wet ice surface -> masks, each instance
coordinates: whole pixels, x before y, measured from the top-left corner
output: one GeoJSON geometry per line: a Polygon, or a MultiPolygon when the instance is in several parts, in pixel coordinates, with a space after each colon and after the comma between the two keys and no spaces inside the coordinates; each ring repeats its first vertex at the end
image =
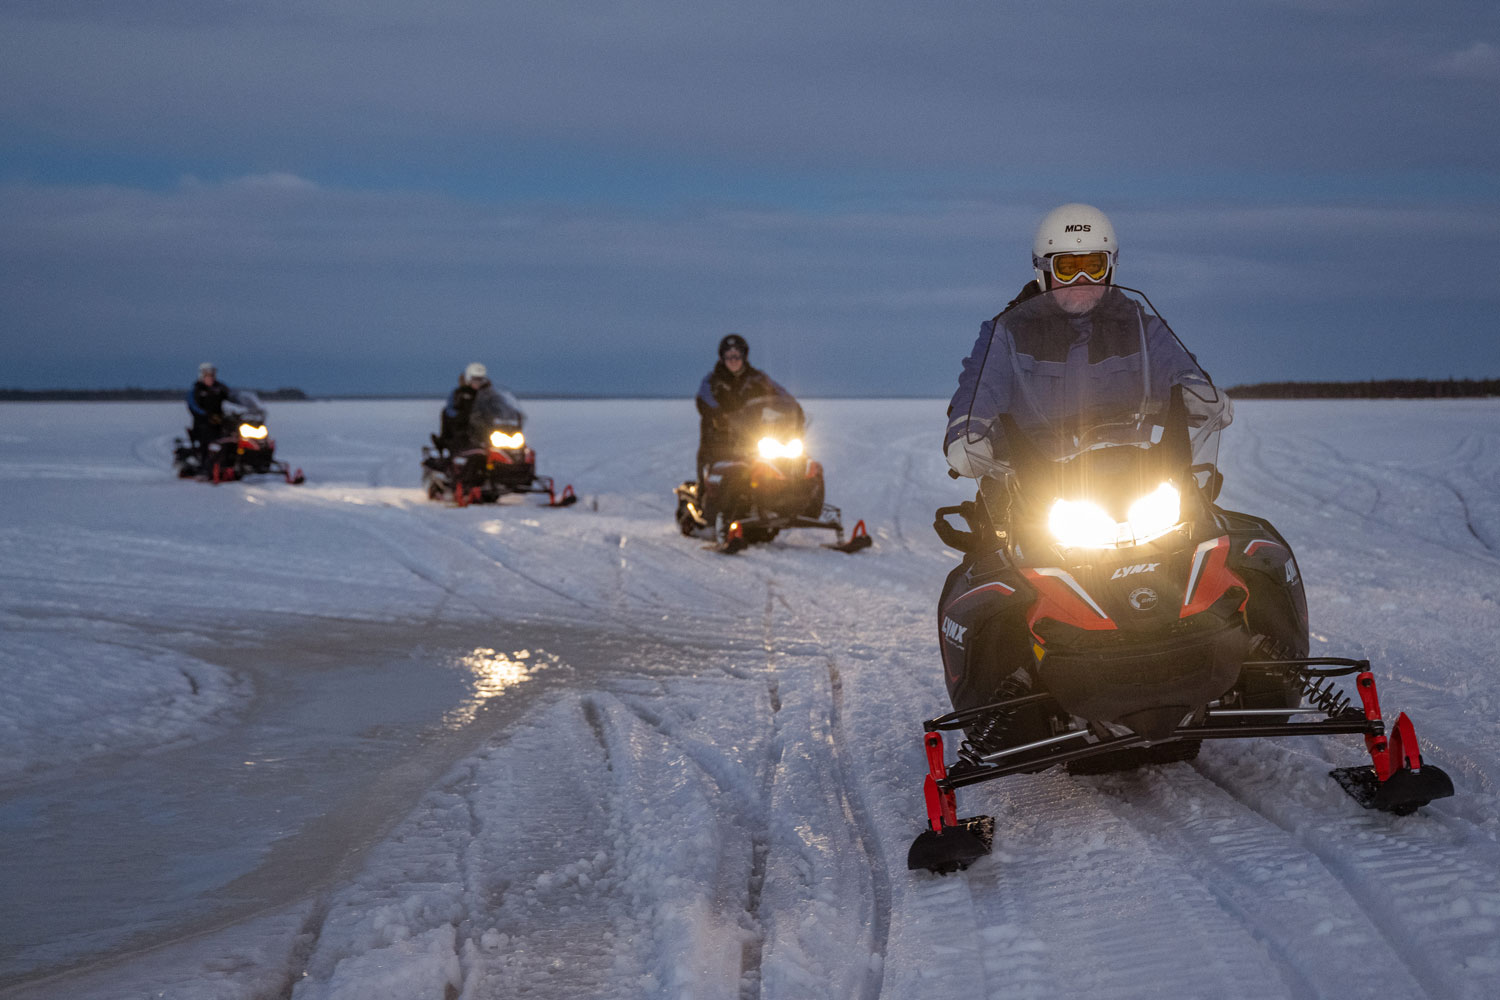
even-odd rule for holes
{"type": "Polygon", "coordinates": [[[229,920],[297,899],[352,873],[351,865],[446,769],[520,714],[548,686],[571,683],[572,664],[583,663],[603,674],[629,660],[623,645],[576,628],[559,635],[535,626],[526,633],[531,645],[514,642],[504,627],[441,627],[323,621],[314,626],[270,622],[258,631],[271,642],[203,649],[182,668],[184,689],[203,684],[196,675],[225,677],[236,696],[202,738],[153,747],[144,753],[105,753],[74,769],[57,762],[0,800],[0,883],[7,887],[8,905],[0,910],[0,937],[8,946],[0,981],[229,920]]]}
{"type": "Polygon", "coordinates": [[[1372,658],[1388,713],[1410,711],[1426,751],[1452,773],[1460,794],[1403,820],[1359,810],[1325,774],[1361,758],[1355,738],[1211,744],[1197,763],[1092,779],[1047,772],[963,791],[959,809],[997,816],[997,852],[953,879],[906,873],[904,850],[922,824],[920,721],[944,708],[931,604],[954,558],[930,531],[932,509],[965,497],[942,473],[939,401],[812,401],[811,453],[828,467],[829,499],[870,524],[877,548],[850,558],[795,537],[725,559],[676,534],[669,492],[695,442],[690,402],[530,403],[542,471],[574,484],[584,502],[561,512],[519,503],[459,510],[426,503],[417,489],[416,449],[434,422],[437,402],[271,405],[280,456],[307,471],[308,485],[177,483],[167,471],[181,407],[156,404],[0,405],[0,893],[0,992],[16,997],[838,997],[999,996],[1490,997],[1500,990],[1500,818],[1493,682],[1500,611],[1500,405],[1484,402],[1243,404],[1225,439],[1226,505],[1269,515],[1296,548],[1309,588],[1316,652],[1372,658]]]}

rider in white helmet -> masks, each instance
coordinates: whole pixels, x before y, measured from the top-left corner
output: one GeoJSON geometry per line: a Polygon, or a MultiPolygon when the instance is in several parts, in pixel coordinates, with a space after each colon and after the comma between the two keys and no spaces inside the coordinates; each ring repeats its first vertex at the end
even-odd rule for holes
{"type": "Polygon", "coordinates": [[[998,344],[1028,366],[1049,368],[1055,378],[1085,383],[1108,377],[1104,370],[1095,370],[1094,359],[1079,354],[1083,329],[1128,315],[1130,328],[1141,330],[1144,335],[1118,348],[1125,356],[1139,351],[1149,341],[1154,382],[1166,387],[1202,371],[1159,317],[1140,317],[1137,327],[1135,305],[1113,290],[1119,247],[1114,227],[1104,213],[1091,205],[1070,202],[1051,211],[1042,218],[1032,242],[1032,264],[1036,274],[998,316],[982,323],[979,336],[964,364],[957,389],[949,406],[944,448],[950,467],[959,476],[977,478],[985,474],[991,458],[996,418],[1011,408],[1011,402],[996,395],[1002,384],[990,380],[976,400],[977,381],[987,355],[998,344]],[[1045,295],[1048,301],[1022,311],[1030,316],[1019,333],[1010,329],[1006,314],[1023,302],[1045,295]]]}
{"type": "MultiPolygon", "coordinates": [[[[1118,259],[1118,244],[1112,224],[1100,209],[1082,203],[1070,203],[1052,210],[1041,221],[1033,239],[1032,262],[1037,275],[1034,293],[1066,286],[1112,283],[1115,265],[1118,259]]],[[[1029,297],[1024,289],[1020,298],[1029,297]]]]}
{"type": "Polygon", "coordinates": [[[440,432],[431,439],[440,451],[456,452],[475,447],[487,438],[489,425],[498,419],[510,421],[519,427],[524,421],[524,415],[513,395],[491,384],[486,366],[478,361],[468,364],[463,370],[442,411],[440,432]]]}

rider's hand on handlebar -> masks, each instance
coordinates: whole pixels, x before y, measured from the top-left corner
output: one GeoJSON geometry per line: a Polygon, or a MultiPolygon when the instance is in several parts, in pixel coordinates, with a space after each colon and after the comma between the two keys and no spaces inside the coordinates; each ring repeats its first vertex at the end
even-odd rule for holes
{"type": "Polygon", "coordinates": [[[975,468],[974,459],[987,460],[993,457],[991,445],[987,438],[973,438],[961,436],[948,445],[946,452],[947,461],[953,471],[960,477],[979,478],[981,471],[975,468]]]}

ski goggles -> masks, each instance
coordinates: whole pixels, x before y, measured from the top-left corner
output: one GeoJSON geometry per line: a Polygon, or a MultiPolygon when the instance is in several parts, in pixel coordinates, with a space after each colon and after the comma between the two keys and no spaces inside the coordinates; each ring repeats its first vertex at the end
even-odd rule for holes
{"type": "Polygon", "coordinates": [[[1037,262],[1037,266],[1050,271],[1056,284],[1070,284],[1082,277],[1086,277],[1095,282],[1102,282],[1108,274],[1112,263],[1112,256],[1107,250],[1083,253],[1058,253],[1037,262]]]}

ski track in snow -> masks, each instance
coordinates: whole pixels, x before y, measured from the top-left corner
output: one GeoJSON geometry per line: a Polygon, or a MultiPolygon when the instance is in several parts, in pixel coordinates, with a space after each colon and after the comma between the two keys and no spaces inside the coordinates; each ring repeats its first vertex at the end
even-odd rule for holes
{"type": "Polygon", "coordinates": [[[934,508],[967,498],[943,473],[940,401],[811,401],[812,443],[848,525],[865,518],[877,546],[850,558],[793,535],[729,559],[676,532],[670,490],[693,445],[691,409],[679,402],[529,403],[540,470],[580,492],[576,508],[545,511],[529,500],[455,510],[423,499],[415,463],[436,403],[273,405],[279,456],[308,472],[307,486],[168,482],[174,407],[118,406],[119,426],[99,438],[76,408],[6,406],[0,500],[40,493],[0,535],[0,656],[35,665],[19,697],[0,693],[0,738],[17,750],[20,776],[0,793],[70,780],[68,765],[39,766],[51,756],[128,755],[152,744],[188,746],[234,724],[248,695],[235,674],[193,657],[194,643],[254,640],[267,620],[379,622],[414,635],[492,619],[512,630],[590,628],[619,640],[564,655],[535,699],[384,827],[346,879],[233,924],[13,980],[4,997],[383,998],[617,997],[832,998],[1003,997],[1486,998],[1500,993],[1500,747],[1493,690],[1500,619],[1500,408],[1493,404],[1245,403],[1223,443],[1227,506],[1269,516],[1293,545],[1308,583],[1316,653],[1370,657],[1388,716],[1409,711],[1429,757],[1453,774],[1459,794],[1403,819],[1360,810],[1326,774],[1361,758],[1355,738],[1208,743],[1198,761],[1110,776],[1024,775],[960,791],[960,813],[996,816],[996,851],[957,876],[906,872],[906,847],[923,826],[921,720],[946,708],[931,609],[954,558],[927,528],[934,508]],[[91,729],[78,723],[105,706],[53,679],[70,668],[89,680],[93,657],[145,691],[91,729]],[[80,467],[55,462],[57,452],[88,456],[80,467]]]}

